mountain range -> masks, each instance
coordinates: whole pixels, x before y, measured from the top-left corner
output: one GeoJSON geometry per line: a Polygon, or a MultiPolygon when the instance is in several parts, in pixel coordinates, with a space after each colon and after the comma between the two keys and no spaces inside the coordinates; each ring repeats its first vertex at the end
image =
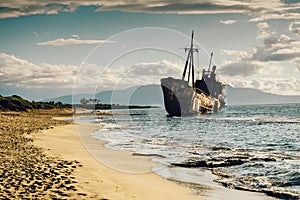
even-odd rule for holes
{"type": "MultiPolygon", "coordinates": [[[[80,94],[61,96],[56,98],[48,99],[44,101],[52,101],[66,103],[72,103],[78,104],[83,97],[87,99],[94,98],[98,99],[104,104],[110,104],[133,105],[163,105],[163,98],[162,91],[160,85],[145,85],[139,86],[132,87],[122,90],[113,90],[104,91],[94,94],[80,94]]],[[[226,101],[227,105],[240,105],[263,104],[277,104],[296,103],[300,103],[300,95],[280,95],[268,93],[262,91],[257,89],[245,88],[235,88],[228,85],[226,87],[226,101]]]]}

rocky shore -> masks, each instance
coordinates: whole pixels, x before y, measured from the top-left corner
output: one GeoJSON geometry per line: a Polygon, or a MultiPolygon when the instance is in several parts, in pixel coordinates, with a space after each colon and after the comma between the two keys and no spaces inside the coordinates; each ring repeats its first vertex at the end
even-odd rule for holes
{"type": "Polygon", "coordinates": [[[261,192],[273,197],[281,199],[298,200],[300,199],[300,195],[297,191],[293,192],[287,191],[280,187],[280,185],[292,186],[292,184],[279,180],[281,179],[270,178],[259,176],[242,176],[238,177],[233,174],[224,172],[224,169],[232,167],[241,167],[245,164],[251,164],[254,166],[263,166],[268,163],[274,163],[281,160],[290,160],[294,159],[287,155],[280,155],[270,154],[267,156],[260,156],[256,155],[249,149],[237,149],[218,146],[215,146],[210,149],[208,156],[203,159],[195,154],[195,157],[191,157],[187,160],[183,162],[177,163],[171,163],[172,166],[188,168],[205,168],[210,170],[213,174],[218,176],[219,178],[215,179],[214,181],[221,184],[225,186],[225,187],[254,192],[261,192]]]}
{"type": "Polygon", "coordinates": [[[0,172],[0,199],[22,199],[26,198],[43,199],[63,199],[70,198],[75,199],[82,198],[86,198],[86,194],[79,191],[76,187],[76,181],[73,175],[75,169],[81,166],[77,160],[63,160],[54,156],[47,155],[42,149],[32,145],[33,139],[27,135],[36,132],[71,123],[67,121],[52,119],[56,116],[70,116],[72,113],[71,109],[53,109],[51,110],[35,110],[27,112],[0,112],[0,172]]]}

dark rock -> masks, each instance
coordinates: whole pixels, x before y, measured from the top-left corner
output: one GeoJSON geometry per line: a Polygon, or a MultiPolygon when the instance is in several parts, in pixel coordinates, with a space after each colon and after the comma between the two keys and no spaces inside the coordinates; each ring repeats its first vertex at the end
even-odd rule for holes
{"type": "Polygon", "coordinates": [[[227,151],[232,150],[230,148],[226,147],[219,146],[215,146],[211,148],[213,151],[227,151]]]}
{"type": "Polygon", "coordinates": [[[179,167],[191,168],[202,167],[209,167],[206,161],[196,161],[194,162],[177,163],[171,163],[171,165],[179,167]]]}
{"type": "Polygon", "coordinates": [[[262,158],[254,157],[256,158],[252,158],[251,161],[260,161],[269,162],[273,162],[277,160],[274,158],[264,157],[266,158],[262,158]]]}

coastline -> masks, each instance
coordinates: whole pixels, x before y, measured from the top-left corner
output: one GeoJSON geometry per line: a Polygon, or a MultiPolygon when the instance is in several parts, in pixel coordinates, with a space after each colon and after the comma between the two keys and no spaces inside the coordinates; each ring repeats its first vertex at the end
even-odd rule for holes
{"type": "Polygon", "coordinates": [[[103,143],[89,136],[101,127],[97,124],[82,122],[77,122],[74,124],[57,127],[50,130],[46,130],[38,134],[34,134],[34,144],[45,149],[46,153],[60,157],[69,160],[77,160],[83,166],[76,169],[74,174],[76,182],[76,187],[81,191],[87,194],[87,196],[99,199],[184,199],[199,200],[199,197],[193,195],[191,189],[179,185],[174,182],[169,181],[159,176],[152,172],[146,173],[126,173],[115,170],[106,166],[89,153],[80,140],[77,131],[80,128],[81,139],[87,140],[93,145],[96,152],[104,151],[104,155],[108,158],[112,158],[113,164],[130,167],[135,166],[132,164],[142,163],[142,165],[136,165],[138,170],[147,170],[156,164],[144,157],[134,157],[128,152],[118,151],[105,148],[103,143]]]}
{"type": "Polygon", "coordinates": [[[91,197],[107,199],[195,199],[199,200],[204,199],[210,200],[229,199],[236,197],[243,199],[258,199],[267,200],[276,199],[261,193],[250,192],[226,188],[217,183],[213,182],[214,177],[209,170],[205,170],[201,171],[201,184],[195,187],[183,181],[170,181],[168,177],[152,172],[150,168],[160,166],[156,163],[149,160],[153,157],[137,156],[133,156],[131,152],[114,150],[104,147],[106,142],[91,137],[91,134],[100,129],[102,125],[86,122],[80,122],[76,121],[75,124],[67,125],[44,131],[35,136],[35,144],[46,149],[47,153],[69,160],[76,160],[84,166],[76,170],[75,175],[78,188],[91,197]],[[123,169],[121,171],[115,169],[123,169]],[[88,147],[83,144],[88,144],[88,147]]]}

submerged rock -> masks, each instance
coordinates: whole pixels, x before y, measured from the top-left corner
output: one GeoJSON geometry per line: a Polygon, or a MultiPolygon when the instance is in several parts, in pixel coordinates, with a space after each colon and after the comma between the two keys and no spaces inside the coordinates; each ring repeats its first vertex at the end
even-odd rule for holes
{"type": "Polygon", "coordinates": [[[193,168],[202,167],[213,168],[224,167],[228,167],[232,166],[241,165],[246,162],[242,161],[244,160],[238,159],[224,159],[226,160],[216,161],[207,161],[203,160],[197,161],[191,161],[180,163],[171,163],[171,165],[180,167],[193,168]]]}
{"type": "Polygon", "coordinates": [[[193,168],[200,167],[209,167],[206,161],[196,161],[194,162],[175,163],[171,163],[171,165],[179,167],[193,168]]]}

